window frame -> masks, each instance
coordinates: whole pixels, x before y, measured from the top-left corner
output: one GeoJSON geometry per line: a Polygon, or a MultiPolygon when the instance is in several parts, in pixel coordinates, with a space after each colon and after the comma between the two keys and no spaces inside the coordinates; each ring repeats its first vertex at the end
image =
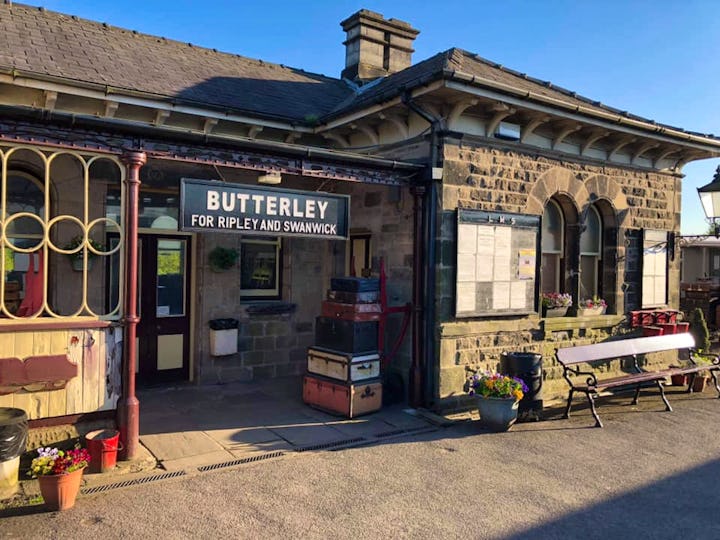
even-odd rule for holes
{"type": "Polygon", "coordinates": [[[282,237],[273,237],[269,238],[263,237],[249,237],[242,237],[240,241],[240,262],[239,266],[240,276],[240,290],[241,302],[264,300],[277,300],[281,299],[282,293],[282,237]],[[263,245],[275,245],[275,287],[272,289],[242,289],[242,282],[243,260],[243,246],[248,244],[263,245]]]}

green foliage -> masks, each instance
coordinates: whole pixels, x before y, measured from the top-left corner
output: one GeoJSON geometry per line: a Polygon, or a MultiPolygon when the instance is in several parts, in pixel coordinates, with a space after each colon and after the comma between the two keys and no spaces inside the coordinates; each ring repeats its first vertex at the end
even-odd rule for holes
{"type": "Polygon", "coordinates": [[[218,246],[209,252],[209,261],[210,265],[213,270],[226,270],[234,266],[239,256],[239,252],[233,248],[226,248],[218,246]]]}
{"type": "Polygon", "coordinates": [[[157,268],[158,275],[177,275],[182,273],[180,252],[176,251],[177,252],[162,252],[158,254],[158,270],[157,268]]]}
{"type": "Polygon", "coordinates": [[[690,331],[695,339],[696,347],[704,351],[709,351],[710,347],[709,332],[703,312],[701,308],[696,308],[691,312],[689,321],[690,325],[690,331]]]}

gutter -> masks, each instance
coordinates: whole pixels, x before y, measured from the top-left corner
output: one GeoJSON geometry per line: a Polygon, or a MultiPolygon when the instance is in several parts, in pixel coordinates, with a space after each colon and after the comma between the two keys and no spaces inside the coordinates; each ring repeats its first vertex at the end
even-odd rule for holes
{"type": "Polygon", "coordinates": [[[414,351],[410,376],[410,387],[411,405],[416,407],[421,404],[431,408],[435,393],[436,345],[435,341],[436,293],[436,254],[435,241],[437,225],[437,186],[431,172],[439,163],[438,149],[442,120],[433,116],[415,103],[408,92],[402,95],[402,102],[411,110],[431,124],[430,141],[431,146],[428,158],[428,175],[426,179],[427,188],[423,208],[423,252],[421,258],[422,274],[418,280],[423,286],[414,302],[415,309],[414,314],[413,329],[419,331],[420,335],[416,337],[414,332],[413,344],[417,340],[421,347],[419,351],[414,351]],[[424,313],[417,303],[419,300],[424,308],[424,313]]]}

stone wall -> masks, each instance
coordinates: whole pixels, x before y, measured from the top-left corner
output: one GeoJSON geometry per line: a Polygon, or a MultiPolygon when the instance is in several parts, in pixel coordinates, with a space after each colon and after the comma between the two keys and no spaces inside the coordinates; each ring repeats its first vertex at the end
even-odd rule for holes
{"type": "MultiPolygon", "coordinates": [[[[306,366],[306,348],[314,343],[315,318],[321,314],[321,303],[326,297],[332,276],[345,275],[349,263],[347,242],[342,240],[326,240],[311,238],[284,238],[282,244],[282,302],[247,302],[240,297],[238,268],[219,273],[211,271],[206,256],[216,246],[240,248],[240,234],[197,234],[197,260],[193,267],[197,270],[194,364],[196,377],[203,382],[262,379],[304,373],[306,366]],[[230,317],[240,319],[238,354],[213,358],[209,353],[208,321],[212,319],[230,317]],[[285,313],[272,314],[262,313],[262,307],[270,305],[287,308],[285,313]]],[[[411,301],[413,256],[412,251],[412,198],[407,188],[392,188],[382,185],[351,184],[337,182],[330,187],[333,192],[351,195],[350,231],[371,235],[372,271],[377,276],[380,258],[384,258],[388,284],[388,304],[401,305],[411,301]]],[[[396,373],[405,381],[402,385],[403,400],[410,361],[410,338],[409,331],[390,370],[396,373]]],[[[389,316],[385,342],[387,351],[398,336],[402,315],[389,316]]]]}
{"type": "MultiPolygon", "coordinates": [[[[610,167],[590,161],[570,161],[551,154],[525,154],[509,147],[481,145],[466,142],[446,141],[443,154],[444,166],[441,206],[438,219],[439,226],[438,251],[440,255],[437,278],[438,348],[435,409],[449,409],[468,405],[463,383],[472,369],[502,370],[501,353],[517,351],[543,354],[544,400],[551,401],[566,394],[567,385],[553,357],[555,348],[595,343],[632,330],[624,323],[624,312],[635,307],[625,296],[625,291],[632,288],[625,275],[626,233],[644,228],[678,231],[680,220],[680,175],[630,168],[610,167]],[[603,255],[616,261],[612,269],[614,288],[606,295],[615,315],[587,318],[568,317],[545,321],[537,315],[489,318],[454,319],[457,208],[536,215],[541,215],[548,199],[556,193],[567,195],[573,200],[579,213],[591,202],[601,198],[612,208],[617,227],[617,247],[603,255]]],[[[669,306],[677,308],[679,300],[679,265],[677,259],[669,262],[669,306]]],[[[607,368],[611,371],[621,369],[616,361],[607,368]]],[[[648,361],[663,362],[668,359],[656,357],[648,361]]]]}

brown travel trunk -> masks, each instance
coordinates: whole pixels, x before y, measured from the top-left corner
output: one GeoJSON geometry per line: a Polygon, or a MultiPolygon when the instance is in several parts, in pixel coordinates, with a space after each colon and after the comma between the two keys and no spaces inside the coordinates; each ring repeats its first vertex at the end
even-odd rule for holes
{"type": "Polygon", "coordinates": [[[337,318],[352,321],[379,321],[382,310],[381,305],[377,303],[362,303],[358,304],[342,303],[327,301],[323,301],[321,315],[325,317],[337,318]]]}
{"type": "Polygon", "coordinates": [[[324,411],[345,416],[351,418],[380,410],[382,403],[382,382],[378,379],[355,384],[345,384],[323,378],[318,376],[306,375],[303,382],[303,401],[307,404],[324,411]]]}
{"type": "Polygon", "coordinates": [[[367,380],[376,379],[380,376],[380,357],[378,353],[355,355],[314,347],[307,348],[307,372],[332,379],[349,383],[356,383],[367,380]]]}

